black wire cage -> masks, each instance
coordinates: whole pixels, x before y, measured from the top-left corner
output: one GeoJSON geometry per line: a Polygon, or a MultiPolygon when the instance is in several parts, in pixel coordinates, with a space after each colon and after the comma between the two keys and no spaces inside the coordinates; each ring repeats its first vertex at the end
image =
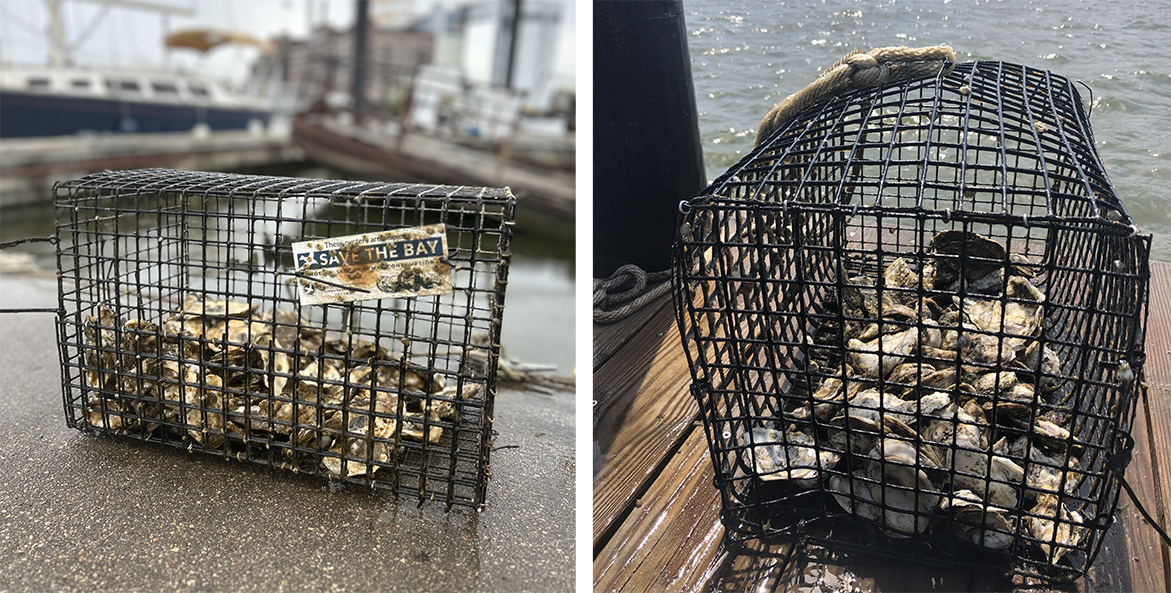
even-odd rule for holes
{"type": "Polygon", "coordinates": [[[60,272],[59,339],[67,424],[85,431],[138,439],[367,486],[452,505],[482,505],[488,477],[493,402],[515,200],[507,189],[354,182],[160,170],[102,172],[56,185],[58,264],[60,272]]]}
{"type": "Polygon", "coordinates": [[[1139,234],[1096,156],[1086,109],[1073,82],[1048,72],[1006,63],[981,61],[958,64],[950,74],[837,96],[803,111],[693,200],[683,203],[674,267],[677,318],[710,448],[726,527],[733,538],[776,537],[845,550],[999,566],[1016,575],[1065,580],[1082,576],[1096,555],[1115,512],[1137,398],[1141,394],[1151,237],[1139,234]]]}

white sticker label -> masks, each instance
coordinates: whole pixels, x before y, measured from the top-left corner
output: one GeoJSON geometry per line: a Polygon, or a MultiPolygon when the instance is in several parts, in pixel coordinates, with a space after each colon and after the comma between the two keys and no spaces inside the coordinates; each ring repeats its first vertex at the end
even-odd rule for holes
{"type": "Polygon", "coordinates": [[[300,242],[292,244],[297,272],[301,304],[319,304],[389,298],[426,296],[452,292],[450,264],[447,259],[446,225],[437,224],[426,226],[300,242]]]}

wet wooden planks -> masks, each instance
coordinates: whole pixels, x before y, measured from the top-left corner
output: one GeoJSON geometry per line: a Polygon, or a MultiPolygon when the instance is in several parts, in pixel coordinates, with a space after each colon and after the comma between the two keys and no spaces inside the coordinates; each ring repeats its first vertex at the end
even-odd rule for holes
{"type": "MultiPolygon", "coordinates": [[[[1162,495],[1161,500],[1171,505],[1171,264],[1152,261],[1151,300],[1148,324],[1146,352],[1148,359],[1146,367],[1146,377],[1149,387],[1148,398],[1151,406],[1152,442],[1158,445],[1158,464],[1162,495]]],[[[1171,509],[1164,509],[1165,517],[1171,520],[1171,509]]]]}
{"type": "Polygon", "coordinates": [[[595,369],[594,382],[595,413],[594,418],[594,438],[604,455],[595,472],[593,522],[593,539],[596,550],[616,526],[659,473],[669,454],[675,451],[692,430],[698,414],[698,406],[689,393],[690,378],[677,332],[672,307],[661,307],[622,349],[622,355],[612,357],[595,369]]]}
{"type": "MultiPolygon", "coordinates": [[[[1145,348],[1147,359],[1144,371],[1147,384],[1146,405],[1140,403],[1133,433],[1136,440],[1134,459],[1125,474],[1143,505],[1166,530],[1171,530],[1171,450],[1171,263],[1151,262],[1150,301],[1145,348]]],[[[1171,550],[1164,546],[1123,494],[1121,502],[1127,524],[1132,526],[1127,531],[1136,573],[1135,590],[1150,590],[1171,593],[1171,550]],[[1156,578],[1160,564],[1163,572],[1162,583],[1156,578]]]]}
{"type": "MultiPolygon", "coordinates": [[[[833,590],[836,583],[862,590],[901,590],[925,587],[938,590],[977,591],[1002,589],[1011,584],[980,571],[939,570],[927,567],[911,572],[830,562],[806,556],[804,551],[773,543],[728,544],[719,521],[719,495],[711,484],[712,472],[702,427],[695,422],[695,406],[687,390],[687,371],[668,298],[622,326],[596,327],[595,384],[600,405],[608,403],[596,418],[597,428],[609,444],[622,443],[625,457],[613,457],[603,464],[605,475],[595,481],[594,572],[595,591],[739,591],[763,587],[768,590],[833,590]],[[622,408],[659,411],[657,416],[617,413],[622,408]],[[635,437],[656,427],[669,428],[655,438],[635,437]],[[615,484],[624,486],[616,492],[607,489],[615,484]],[[639,353],[646,347],[655,354],[639,353]]],[[[1171,352],[1171,264],[1152,261],[1151,302],[1146,343],[1148,398],[1139,402],[1133,432],[1137,443],[1126,476],[1143,505],[1164,525],[1168,524],[1167,500],[1171,500],[1171,352]]],[[[1108,532],[1103,548],[1090,572],[1076,587],[1079,591],[1171,591],[1171,556],[1123,491],[1116,526],[1108,532]]],[[[1037,590],[1027,584],[1017,582],[1017,590],[1037,590]]]]}
{"type": "Polygon", "coordinates": [[[703,430],[695,430],[666,466],[595,558],[595,591],[695,591],[713,576],[715,560],[721,544],[723,529],[719,521],[720,497],[712,484],[713,474],[703,430]]]}
{"type": "Polygon", "coordinates": [[[666,309],[670,312],[672,305],[670,294],[637,310],[629,316],[611,324],[604,325],[595,323],[593,337],[593,367],[595,371],[613,355],[637,335],[642,328],[654,318],[661,311],[666,309]]]}
{"type": "MultiPolygon", "coordinates": [[[[1125,492],[1120,492],[1118,512],[1114,515],[1119,522],[1110,531],[1121,530],[1125,537],[1123,542],[1111,543],[1108,532],[1107,541],[1092,568],[1093,572],[1085,587],[1086,591],[1111,591],[1126,590],[1170,593],[1171,572],[1167,568],[1165,547],[1161,545],[1157,535],[1145,521],[1125,492]]],[[[1155,482],[1155,457],[1150,438],[1149,409],[1140,400],[1136,414],[1133,433],[1136,443],[1131,462],[1125,473],[1125,478],[1131,485],[1143,506],[1165,525],[1165,519],[1158,517],[1155,482]]],[[[1153,345],[1148,335],[1148,349],[1153,345]]]]}

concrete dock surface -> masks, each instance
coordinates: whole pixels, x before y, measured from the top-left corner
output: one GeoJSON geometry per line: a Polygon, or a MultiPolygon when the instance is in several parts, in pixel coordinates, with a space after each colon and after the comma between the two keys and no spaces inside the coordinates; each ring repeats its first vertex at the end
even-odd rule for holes
{"type": "MultiPolygon", "coordinates": [[[[0,559],[0,591],[569,591],[574,587],[574,399],[571,393],[548,395],[503,388],[495,401],[495,437],[487,502],[482,512],[459,508],[446,513],[442,505],[395,499],[394,494],[350,485],[333,492],[325,480],[127,439],[89,436],[65,426],[54,316],[46,313],[0,314],[0,559]]],[[[57,284],[54,277],[0,274],[0,308],[56,307],[57,284]]]]}

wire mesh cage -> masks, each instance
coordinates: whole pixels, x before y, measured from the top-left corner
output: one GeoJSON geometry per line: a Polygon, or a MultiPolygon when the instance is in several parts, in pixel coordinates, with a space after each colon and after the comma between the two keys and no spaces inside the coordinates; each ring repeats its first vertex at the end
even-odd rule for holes
{"type": "Polygon", "coordinates": [[[150,441],[443,502],[447,505],[480,505],[485,497],[500,330],[515,202],[508,189],[351,182],[154,170],[98,173],[56,186],[60,302],[59,335],[67,425],[87,431],[150,441]]]}
{"type": "Polygon", "coordinates": [[[968,62],[948,74],[839,96],[803,111],[693,200],[684,203],[675,254],[676,312],[722,498],[724,523],[734,538],[776,537],[843,549],[1003,567],[1014,574],[1060,580],[1084,575],[1113,519],[1142,372],[1150,238],[1138,233],[1094,151],[1087,112],[1073,83],[1053,73],[1000,62],[968,62]]]}

